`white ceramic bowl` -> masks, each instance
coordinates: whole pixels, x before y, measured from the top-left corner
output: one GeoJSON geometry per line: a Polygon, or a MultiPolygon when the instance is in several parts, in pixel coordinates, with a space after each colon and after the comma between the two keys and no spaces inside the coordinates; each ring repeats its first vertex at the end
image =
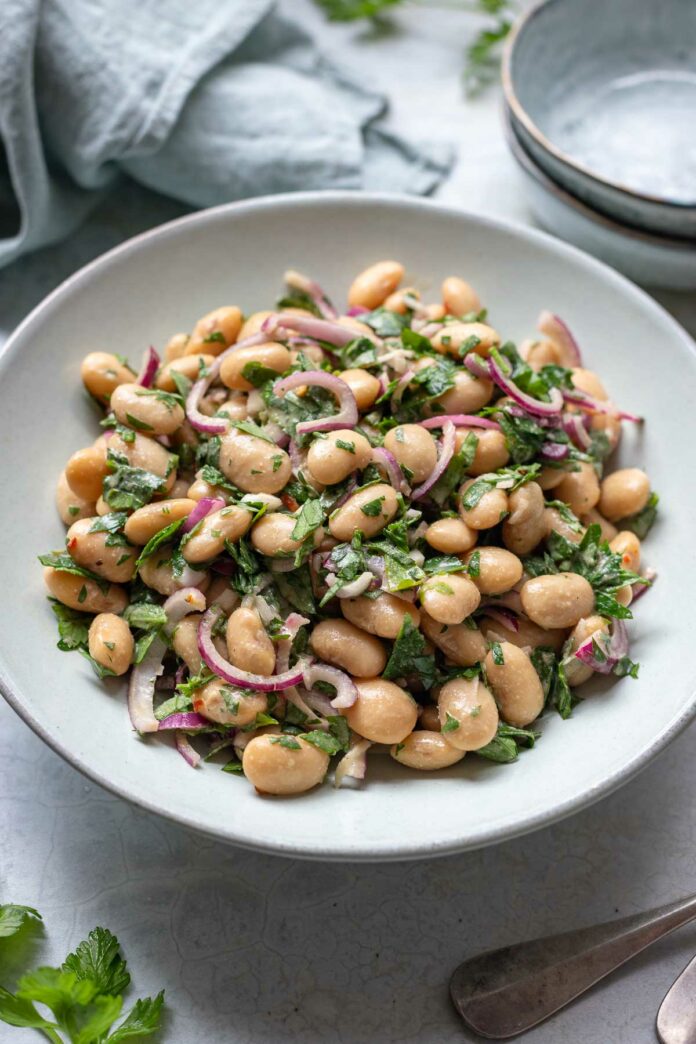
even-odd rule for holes
{"type": "Polygon", "coordinates": [[[696,358],[690,338],[649,297],[601,263],[545,235],[424,201],[343,193],[276,197],[200,212],[133,239],[80,271],[43,302],[14,334],[0,358],[0,482],[6,497],[0,680],[10,704],[43,739],[89,777],[135,803],[212,836],[257,849],[311,858],[385,860],[447,853],[503,840],[563,817],[606,794],[648,763],[691,719],[695,709],[691,606],[695,575],[694,494],[684,459],[696,440],[696,358]],[[661,572],[657,585],[640,602],[632,629],[634,656],[642,662],[640,681],[626,679],[602,686],[564,722],[555,713],[543,719],[541,742],[511,766],[490,765],[473,756],[448,771],[420,776],[379,755],[370,760],[368,785],[361,791],[334,791],[329,784],[295,800],[260,799],[246,782],[209,765],[194,772],[164,740],[140,741],[130,729],[122,688],[116,684],[105,690],[78,656],[57,651],[54,620],[46,600],[36,554],[61,545],[64,536],[53,502],[55,480],[68,455],[94,438],[96,417],[79,383],[79,362],[89,349],[125,352],[135,361],[148,343],[161,346],[173,331],[190,328],[199,315],[220,304],[237,302],[248,310],[266,307],[277,295],[283,270],[290,266],[312,273],[341,301],[353,273],[385,255],[402,259],[411,281],[435,298],[442,277],[458,272],[477,287],[497,327],[513,340],[529,334],[542,307],[561,313],[580,339],[588,365],[598,370],[622,405],[649,418],[644,431],[627,432],[621,458],[646,467],[662,497],[662,516],[646,546],[646,558],[661,572]]]}

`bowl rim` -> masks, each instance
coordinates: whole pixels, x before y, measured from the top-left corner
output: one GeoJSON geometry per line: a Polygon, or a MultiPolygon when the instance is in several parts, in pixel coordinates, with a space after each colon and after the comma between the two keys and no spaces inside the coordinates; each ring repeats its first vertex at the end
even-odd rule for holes
{"type": "Polygon", "coordinates": [[[628,224],[622,223],[618,219],[590,206],[552,178],[535,160],[525,147],[524,143],[516,132],[514,121],[509,106],[504,102],[502,116],[503,128],[508,146],[515,160],[539,185],[565,204],[576,211],[593,224],[603,226],[613,234],[643,242],[650,246],[655,246],[680,252],[685,255],[692,255],[696,247],[696,239],[677,237],[653,232],[628,224]]]}
{"type": "Polygon", "coordinates": [[[554,144],[541,130],[519,100],[515,89],[512,69],[513,53],[522,34],[545,8],[555,3],[561,4],[565,0],[539,0],[516,20],[504,45],[501,63],[501,78],[504,97],[514,117],[543,150],[552,155],[559,163],[579,173],[598,186],[610,189],[632,200],[681,213],[696,212],[696,198],[689,203],[635,190],[623,183],[601,175],[554,144]]]}
{"type": "MultiPolygon", "coordinates": [[[[444,856],[507,841],[552,824],[590,806],[636,776],[696,718],[696,688],[692,688],[681,710],[668,721],[647,746],[639,750],[623,765],[587,789],[548,810],[537,812],[512,824],[485,827],[472,836],[425,846],[416,842],[401,843],[381,850],[364,841],[347,852],[345,848],[318,844],[298,849],[291,841],[261,842],[235,832],[233,823],[225,831],[202,824],[190,815],[149,800],[146,792],[136,785],[115,784],[56,734],[52,734],[24,704],[24,698],[0,662],[0,691],[13,710],[46,744],[88,779],[137,807],[156,814],[198,834],[248,850],[300,859],[346,862],[388,862],[444,856]]],[[[363,192],[358,189],[289,193],[224,204],[194,212],[156,226],[128,239],[90,261],[58,285],[22,321],[0,349],[0,362],[37,323],[42,323],[63,296],[90,280],[92,273],[137,250],[144,244],[157,239],[166,240],[188,226],[204,226],[230,214],[319,205],[360,207],[367,203],[401,208],[431,210],[530,242],[600,273],[603,279],[656,315],[690,351],[696,351],[696,345],[685,329],[652,297],[614,269],[580,249],[553,236],[519,222],[482,215],[435,200],[390,193],[363,192]]]]}

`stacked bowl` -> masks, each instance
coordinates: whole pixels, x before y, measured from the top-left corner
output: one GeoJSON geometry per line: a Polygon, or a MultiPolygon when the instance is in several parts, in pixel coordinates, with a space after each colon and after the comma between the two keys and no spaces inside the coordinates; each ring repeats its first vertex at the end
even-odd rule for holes
{"type": "Polygon", "coordinates": [[[508,41],[503,61],[506,131],[510,148],[523,176],[531,207],[542,226],[591,252],[646,286],[696,290],[696,3],[681,0],[546,0],[523,15],[508,41]]]}

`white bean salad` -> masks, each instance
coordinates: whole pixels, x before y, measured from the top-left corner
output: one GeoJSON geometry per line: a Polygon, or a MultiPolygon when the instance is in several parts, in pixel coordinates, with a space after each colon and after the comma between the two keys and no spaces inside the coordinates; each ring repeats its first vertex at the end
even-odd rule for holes
{"type": "Polygon", "coordinates": [[[577,342],[561,318],[542,311],[536,336],[516,348],[491,325],[475,290],[459,276],[444,279],[439,302],[424,303],[417,288],[401,286],[405,269],[396,261],[380,261],[358,275],[348,291],[348,307],[340,314],[317,284],[293,270],[284,275],[288,290],[275,309],[244,316],[238,306],[220,307],[168,342],[162,359],[150,348],[138,374],[121,355],[93,351],[82,360],[82,382],[103,415],[101,436],[70,457],[58,481],[56,506],[68,530],[65,549],[40,556],[63,650],[78,650],[102,679],[129,673],[128,710],[136,733],[170,737],[193,768],[210,759],[247,778],[260,794],[297,795],[323,782],[332,763],[335,786],[366,777],[367,752],[385,752],[406,769],[430,771],[452,766],[471,752],[495,762],[511,762],[537,739],[539,716],[552,710],[567,718],[592,674],[638,675],[629,653],[625,620],[656,574],[641,568],[641,543],[655,518],[657,499],[645,471],[632,467],[606,472],[624,422],[641,422],[612,403],[598,375],[583,367],[577,342]]]}

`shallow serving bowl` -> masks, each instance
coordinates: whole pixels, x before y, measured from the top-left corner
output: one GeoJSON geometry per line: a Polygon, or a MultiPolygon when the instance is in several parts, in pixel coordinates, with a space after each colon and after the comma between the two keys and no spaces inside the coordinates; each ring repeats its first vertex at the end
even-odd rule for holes
{"type": "Polygon", "coordinates": [[[503,64],[503,87],[515,127],[527,152],[549,175],[583,201],[623,223],[663,234],[696,238],[696,4],[677,0],[545,0],[522,17],[507,46],[503,64]]]}
{"type": "Polygon", "coordinates": [[[277,197],[200,212],[131,240],[77,273],[39,306],[14,334],[0,358],[0,481],[8,493],[0,679],[9,703],[46,742],[92,779],[133,802],[214,837],[258,849],[313,858],[385,860],[446,853],[503,840],[568,815],[612,790],[649,762],[692,719],[696,708],[690,603],[696,573],[693,534],[696,494],[686,478],[680,451],[696,439],[696,354],[685,332],[644,293],[601,263],[546,235],[424,201],[346,193],[277,197]],[[399,258],[407,267],[407,278],[435,299],[442,277],[456,272],[473,282],[503,335],[519,341],[533,330],[538,311],[547,307],[565,317],[584,348],[587,365],[600,371],[611,392],[625,407],[649,418],[644,430],[626,431],[621,459],[646,467],[662,497],[662,516],[646,544],[645,558],[660,571],[659,582],[639,603],[632,629],[634,657],[642,662],[640,679],[603,684],[564,722],[555,714],[543,719],[541,742],[510,767],[484,763],[475,757],[434,775],[416,775],[379,754],[370,759],[368,784],[360,791],[334,790],[328,784],[298,799],[261,799],[244,780],[225,774],[212,764],[193,771],[166,741],[137,739],[129,725],[122,686],[102,687],[79,656],[57,651],[54,620],[46,600],[36,554],[62,545],[64,534],[53,501],[55,480],[68,455],[95,438],[95,414],[79,383],[80,357],[93,348],[126,353],[135,361],[149,342],[162,347],[171,332],[190,328],[199,315],[222,303],[238,303],[248,310],[262,309],[277,297],[283,270],[290,266],[315,274],[340,301],[355,271],[384,256],[399,258]]]}
{"type": "Polygon", "coordinates": [[[543,227],[608,263],[632,279],[648,287],[677,290],[696,290],[696,240],[688,240],[652,233],[623,224],[591,208],[549,177],[525,149],[514,127],[510,111],[506,106],[503,116],[507,142],[520,171],[529,205],[536,218],[543,227]]]}

